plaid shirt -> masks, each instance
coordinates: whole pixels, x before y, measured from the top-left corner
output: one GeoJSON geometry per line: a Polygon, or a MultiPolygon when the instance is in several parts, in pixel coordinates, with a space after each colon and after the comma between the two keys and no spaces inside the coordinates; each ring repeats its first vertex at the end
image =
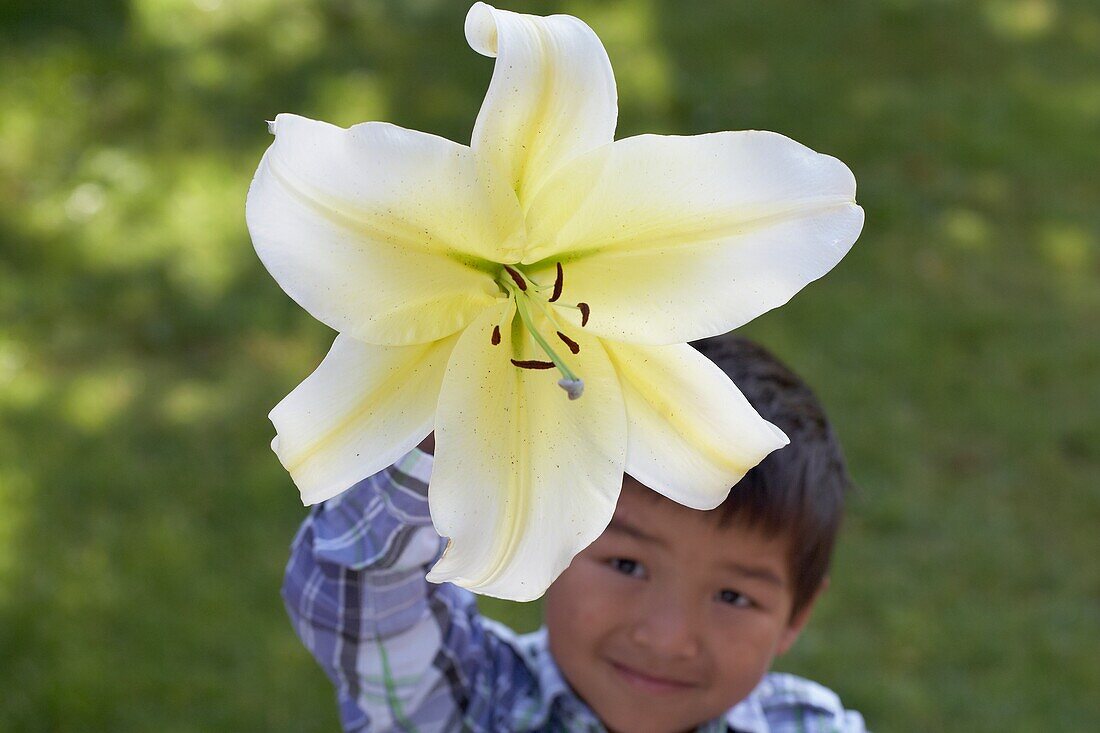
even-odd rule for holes
{"type": "MultiPolygon", "coordinates": [[[[472,594],[451,584],[429,584],[423,576],[442,550],[442,541],[431,526],[426,497],[433,457],[415,449],[398,463],[313,509],[294,540],[282,594],[298,635],[336,685],[342,727],[348,732],[428,731],[605,731],[603,725],[565,682],[548,651],[545,629],[521,636],[479,614],[472,594]]],[[[696,729],[701,732],[774,733],[864,733],[860,713],[845,711],[835,693],[815,683],[790,675],[772,673],[746,698],[721,717],[696,729]]]]}

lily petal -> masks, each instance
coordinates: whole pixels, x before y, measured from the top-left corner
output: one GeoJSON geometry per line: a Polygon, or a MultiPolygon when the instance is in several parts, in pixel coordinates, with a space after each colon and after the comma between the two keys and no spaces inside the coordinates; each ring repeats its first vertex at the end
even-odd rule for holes
{"type": "Polygon", "coordinates": [[[437,398],[450,355],[458,339],[457,335],[430,343],[399,347],[374,346],[340,334],[319,367],[275,407],[269,415],[278,433],[271,446],[301,491],[303,503],[312,504],[331,498],[352,486],[356,482],[392,464],[432,431],[437,398]]]}
{"type": "Polygon", "coordinates": [[[480,2],[472,6],[466,18],[465,33],[471,48],[484,55],[497,58],[490,86],[474,126],[471,148],[506,177],[522,203],[528,201],[554,169],[577,155],[612,141],[617,117],[617,97],[613,73],[605,49],[591,28],[575,17],[564,15],[541,17],[500,10],[480,2]]]}
{"type": "Polygon", "coordinates": [[[312,315],[338,331],[375,344],[402,344],[430,342],[456,332],[494,301],[498,292],[489,258],[503,263],[518,256],[522,242],[522,222],[515,196],[492,175],[478,168],[472,150],[442,138],[373,121],[346,129],[292,115],[279,115],[274,124],[276,139],[263,158],[247,197],[246,218],[257,253],[282,288],[312,315]]]}
{"type": "Polygon", "coordinates": [[[529,249],[524,262],[562,261],[565,273],[563,302],[586,301],[592,309],[589,330],[612,339],[655,344],[684,342],[726,332],[787,301],[802,287],[827,273],[849,250],[861,231],[864,211],[854,203],[855,179],[844,163],[775,133],[751,131],[680,137],[646,135],[622,140],[583,156],[558,171],[532,205],[527,217],[529,249]]]}
{"type": "Polygon", "coordinates": [[[524,330],[507,326],[514,303],[489,309],[460,336],[444,379],[436,420],[436,451],[428,502],[438,532],[450,539],[447,550],[428,575],[430,582],[450,581],[483,594],[516,600],[537,599],[579,551],[596,539],[610,521],[621,486],[627,435],[625,411],[616,375],[598,340],[571,329],[569,335],[581,346],[571,363],[585,381],[584,397],[572,402],[556,383],[559,375],[553,370],[537,371],[515,368],[509,359],[545,359],[524,330]],[[489,344],[493,328],[504,321],[498,346],[489,344]]]}
{"type": "Polygon", "coordinates": [[[732,487],[768,454],[790,442],[781,430],[760,416],[724,372],[718,366],[686,344],[662,346],[640,346],[607,340],[602,341],[621,381],[629,424],[626,472],[646,486],[683,505],[702,510],[711,510],[724,500],[732,487]]]}

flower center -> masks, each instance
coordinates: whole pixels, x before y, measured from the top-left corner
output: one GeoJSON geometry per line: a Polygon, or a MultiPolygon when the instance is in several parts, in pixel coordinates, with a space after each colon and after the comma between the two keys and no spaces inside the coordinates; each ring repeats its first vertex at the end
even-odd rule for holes
{"type": "MultiPolygon", "coordinates": [[[[567,362],[536,327],[532,312],[532,306],[538,308],[555,330],[555,335],[573,356],[580,352],[580,345],[563,333],[556,320],[549,304],[557,302],[561,295],[564,282],[564,272],[561,264],[557,262],[554,286],[540,285],[515,266],[504,265],[497,281],[511,296],[515,302],[517,312],[524,327],[549,360],[523,360],[511,359],[512,364],[518,368],[539,370],[557,368],[562,375],[557,384],[564,389],[572,401],[583,394],[584,382],[570,367],[567,362]],[[552,290],[549,297],[545,296],[546,290],[552,290]]],[[[575,305],[558,304],[564,307],[575,308],[581,312],[581,327],[586,325],[590,315],[589,305],[582,302],[575,305]]],[[[501,343],[500,324],[494,327],[491,339],[492,346],[501,343]]]]}

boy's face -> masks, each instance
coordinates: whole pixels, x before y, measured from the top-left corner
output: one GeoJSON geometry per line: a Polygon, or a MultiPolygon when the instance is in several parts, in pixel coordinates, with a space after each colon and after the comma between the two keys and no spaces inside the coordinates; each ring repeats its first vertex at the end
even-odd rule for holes
{"type": "Polygon", "coordinates": [[[544,600],[551,653],[569,684],[613,732],[668,733],[687,730],[718,716],[745,697],[761,681],[775,656],[789,649],[810,614],[808,607],[791,618],[793,595],[784,538],[771,538],[737,525],[720,527],[714,518],[658,497],[627,476],[612,523],[601,537],[579,555],[551,587],[544,600]]]}

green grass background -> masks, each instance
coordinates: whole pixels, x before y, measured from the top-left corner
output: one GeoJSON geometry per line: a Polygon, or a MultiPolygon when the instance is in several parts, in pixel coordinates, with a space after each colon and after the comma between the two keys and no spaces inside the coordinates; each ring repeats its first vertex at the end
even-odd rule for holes
{"type": "MultiPolygon", "coordinates": [[[[273,432],[264,415],[322,358],[333,334],[300,311],[267,275],[252,251],[243,220],[244,193],[269,138],[263,121],[285,110],[344,124],[375,118],[467,141],[493,65],[467,48],[461,29],[467,3],[438,0],[73,0],[66,2],[7,1],[0,18],[0,731],[332,731],[337,724],[330,686],[292,634],[277,594],[288,543],[305,509],[267,444],[273,432]]],[[[809,379],[834,417],[858,483],[829,593],[805,637],[780,666],[830,684],[879,731],[1088,731],[1100,729],[1100,70],[1100,6],[1087,0],[770,0],[516,2],[506,7],[533,12],[571,12],[587,20],[605,41],[620,83],[620,135],[775,129],[850,164],[868,220],[859,244],[832,274],[742,331],[763,341],[809,379]]],[[[537,623],[538,608],[492,604],[490,612],[527,629],[537,623]]]]}

